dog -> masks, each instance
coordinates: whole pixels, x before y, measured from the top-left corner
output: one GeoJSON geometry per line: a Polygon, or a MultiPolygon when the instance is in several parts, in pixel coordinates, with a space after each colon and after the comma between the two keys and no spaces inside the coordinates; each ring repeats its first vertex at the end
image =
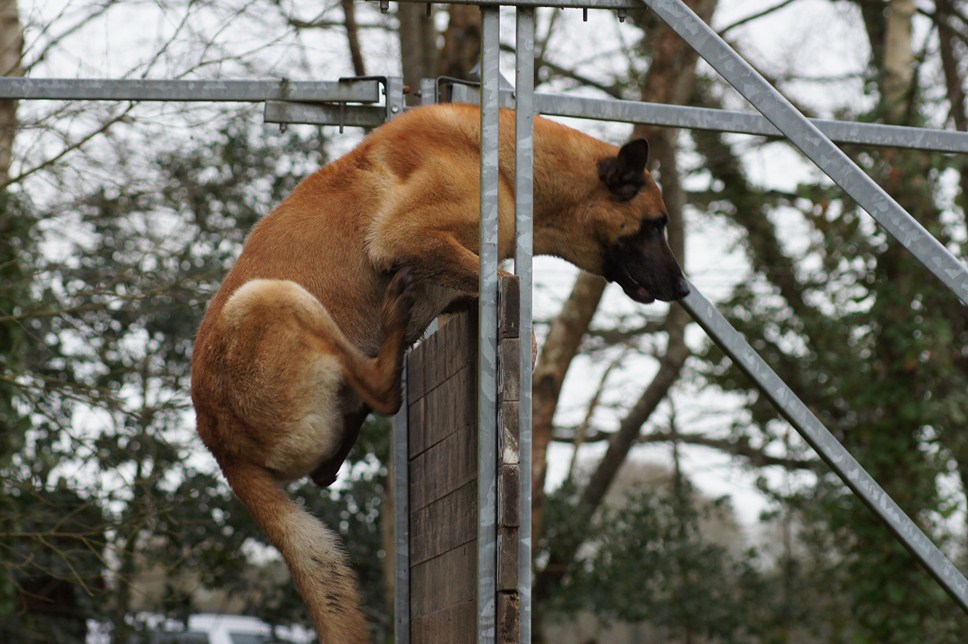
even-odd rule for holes
{"type": "MultiPolygon", "coordinates": [[[[215,457],[231,488],[285,559],[323,643],[367,642],[368,631],[354,577],[335,535],[288,496],[282,484],[308,476],[321,486],[331,485],[370,410],[389,416],[401,406],[400,376],[403,352],[447,307],[478,295],[480,121],[478,107],[462,105],[416,107],[375,130],[352,151],[308,177],[251,231],[241,254],[211,302],[198,331],[192,358],[192,395],[200,438],[215,457]]],[[[647,170],[648,144],[640,138],[617,148],[548,119],[534,118],[534,253],[559,257],[618,284],[635,302],[672,301],[688,294],[688,286],[663,232],[668,217],[659,189],[647,170]]],[[[514,207],[514,112],[501,111],[499,131],[499,257],[512,256],[514,207]]]]}

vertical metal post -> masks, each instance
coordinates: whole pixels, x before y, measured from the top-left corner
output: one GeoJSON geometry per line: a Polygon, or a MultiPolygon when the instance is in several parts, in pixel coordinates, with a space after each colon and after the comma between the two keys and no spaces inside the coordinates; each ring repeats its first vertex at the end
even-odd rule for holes
{"type": "Polygon", "coordinates": [[[520,601],[520,643],[527,644],[531,643],[532,525],[532,374],[533,203],[534,149],[533,125],[534,111],[534,8],[518,7],[516,11],[516,69],[515,88],[516,94],[515,221],[515,247],[514,270],[519,277],[520,293],[520,361],[519,366],[520,388],[519,436],[520,474],[520,513],[518,563],[518,589],[520,601]]]}
{"type": "Polygon", "coordinates": [[[401,385],[403,404],[393,419],[393,451],[392,456],[394,515],[394,553],[395,565],[394,588],[394,625],[395,643],[400,644],[410,644],[410,574],[409,551],[409,470],[407,373],[408,361],[405,356],[401,385]]]}
{"type": "Polygon", "coordinates": [[[480,267],[479,301],[478,422],[478,642],[482,644],[494,642],[496,633],[496,540],[497,410],[497,327],[498,261],[499,99],[500,9],[496,6],[482,7],[481,101],[480,235],[479,239],[480,267]]]}
{"type": "MultiPolygon", "coordinates": [[[[394,513],[394,635],[396,644],[410,644],[410,587],[409,532],[409,425],[408,420],[409,406],[407,381],[409,356],[404,355],[401,382],[402,406],[392,420],[392,461],[394,513]]],[[[401,113],[404,99],[402,78],[396,77],[387,77],[385,86],[387,113],[387,121],[401,113]]]]}
{"type": "Polygon", "coordinates": [[[404,85],[402,77],[394,76],[385,77],[385,85],[384,90],[386,94],[385,98],[386,112],[386,120],[388,121],[402,114],[405,106],[404,89],[404,85]]]}
{"type": "Polygon", "coordinates": [[[422,78],[420,82],[420,101],[421,105],[427,105],[437,103],[436,88],[436,81],[432,78],[422,78]]]}
{"type": "Polygon", "coordinates": [[[968,305],[968,269],[929,233],[890,196],[855,164],[721,38],[680,0],[644,0],[651,10],[691,46],[783,134],[860,205],[960,299],[968,305]]]}
{"type": "MultiPolygon", "coordinates": [[[[422,78],[420,82],[420,89],[421,93],[420,100],[420,105],[430,105],[438,103],[438,88],[436,79],[432,78],[422,78]]],[[[439,318],[434,318],[423,334],[423,338],[427,338],[438,330],[439,326],[439,318]]]]}

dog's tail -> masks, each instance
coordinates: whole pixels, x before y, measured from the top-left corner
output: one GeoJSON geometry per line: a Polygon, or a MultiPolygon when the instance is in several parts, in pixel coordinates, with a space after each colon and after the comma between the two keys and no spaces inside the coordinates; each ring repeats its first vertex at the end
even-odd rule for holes
{"type": "Polygon", "coordinates": [[[365,644],[369,639],[367,627],[361,608],[361,600],[354,575],[335,534],[288,496],[278,481],[264,468],[251,463],[222,461],[220,465],[233,491],[247,507],[272,544],[280,551],[311,615],[320,641],[325,644],[365,644]]]}

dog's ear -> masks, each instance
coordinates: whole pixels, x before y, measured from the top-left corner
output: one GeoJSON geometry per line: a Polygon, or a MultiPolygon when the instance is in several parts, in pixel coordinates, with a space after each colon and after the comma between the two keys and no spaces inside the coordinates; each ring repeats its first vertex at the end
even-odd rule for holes
{"type": "Polygon", "coordinates": [[[599,177],[616,196],[628,200],[635,196],[645,183],[643,174],[648,160],[649,146],[646,140],[640,138],[625,144],[620,150],[617,156],[602,160],[599,165],[599,177]]]}

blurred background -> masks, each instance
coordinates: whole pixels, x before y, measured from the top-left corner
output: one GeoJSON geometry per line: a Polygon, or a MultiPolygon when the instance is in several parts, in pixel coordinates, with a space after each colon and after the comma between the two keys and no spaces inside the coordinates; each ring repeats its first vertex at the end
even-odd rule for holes
{"type": "MultiPolygon", "coordinates": [[[[103,631],[111,642],[150,640],[159,615],[183,623],[198,613],[246,614],[271,625],[307,625],[307,616],[282,562],[232,495],[195,434],[189,394],[190,345],[201,314],[252,226],[310,172],[356,145],[364,132],[298,125],[283,130],[263,123],[259,104],[0,101],[0,641],[83,642],[103,631]]],[[[633,304],[619,290],[552,258],[536,262],[535,313],[540,355],[534,376],[535,486],[535,640],[543,642],[963,642],[968,619],[677,306],[633,304]]],[[[968,552],[968,311],[791,145],[769,138],[568,120],[568,124],[614,143],[646,135],[671,217],[670,239],[689,275],[915,521],[964,571],[968,552]]],[[[0,72],[14,77],[329,80],[352,75],[402,75],[410,87],[439,74],[466,78],[479,57],[480,13],[472,6],[393,4],[385,15],[375,3],[346,0],[0,0],[0,72]]],[[[807,116],[963,130],[967,129],[968,5],[958,0],[685,0],[807,116]]],[[[743,99],[649,12],[588,11],[537,9],[537,91],[748,110],[743,99]]],[[[292,491],[342,536],[358,572],[378,642],[392,639],[392,495],[387,485],[389,424],[373,418],[333,488],[296,484],[292,491]]],[[[965,257],[968,160],[936,153],[848,145],[845,151],[960,259],[965,257]]],[[[504,20],[505,76],[513,77],[513,19],[504,20]]]]}

